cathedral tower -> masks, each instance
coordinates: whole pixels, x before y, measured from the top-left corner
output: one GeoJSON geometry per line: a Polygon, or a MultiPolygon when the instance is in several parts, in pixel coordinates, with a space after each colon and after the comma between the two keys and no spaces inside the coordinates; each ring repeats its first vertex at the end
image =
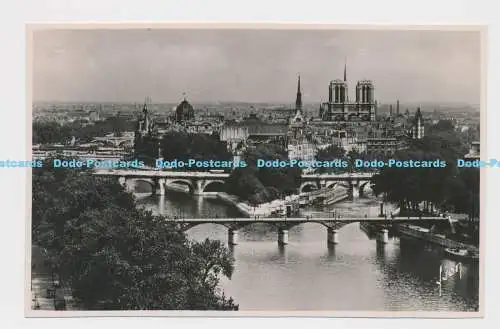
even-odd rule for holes
{"type": "Polygon", "coordinates": [[[322,104],[320,116],[325,121],[375,121],[377,104],[374,97],[374,86],[371,80],[367,80],[357,81],[356,90],[355,101],[350,101],[349,98],[347,78],[347,65],[344,63],[343,80],[337,79],[330,82],[328,92],[328,102],[322,104]]]}
{"type": "Polygon", "coordinates": [[[412,138],[415,139],[422,139],[424,136],[424,127],[422,115],[420,108],[419,106],[416,112],[413,124],[412,134],[412,138]]]}
{"type": "Polygon", "coordinates": [[[296,104],[296,110],[295,115],[292,120],[291,122],[295,124],[300,123],[304,123],[304,117],[303,113],[301,87],[300,74],[298,77],[296,100],[295,106],[296,104]]]}
{"type": "Polygon", "coordinates": [[[302,96],[301,91],[300,78],[300,74],[298,77],[297,93],[296,96],[296,111],[302,113],[302,96]]]}

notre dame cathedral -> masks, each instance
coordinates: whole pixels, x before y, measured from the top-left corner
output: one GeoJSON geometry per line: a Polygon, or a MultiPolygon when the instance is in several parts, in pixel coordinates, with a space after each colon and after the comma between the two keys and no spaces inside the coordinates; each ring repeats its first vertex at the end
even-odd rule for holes
{"type": "Polygon", "coordinates": [[[329,86],[328,101],[321,104],[319,114],[320,118],[324,121],[366,121],[375,121],[376,117],[376,111],[377,103],[374,98],[374,86],[371,80],[362,80],[357,82],[355,92],[355,101],[349,100],[346,66],[344,68],[344,80],[337,79],[330,82],[329,86]]]}

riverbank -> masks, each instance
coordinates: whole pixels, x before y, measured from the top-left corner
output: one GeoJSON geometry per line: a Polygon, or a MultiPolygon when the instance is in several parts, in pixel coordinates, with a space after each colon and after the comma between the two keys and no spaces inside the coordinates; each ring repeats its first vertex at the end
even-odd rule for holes
{"type": "MultiPolygon", "coordinates": [[[[335,203],[343,201],[349,198],[348,191],[336,189],[321,189],[315,191],[287,196],[283,199],[278,199],[265,203],[260,204],[253,206],[241,200],[238,196],[229,194],[225,192],[204,192],[202,196],[208,196],[213,197],[235,207],[240,212],[244,215],[250,217],[260,216],[264,217],[271,216],[282,216],[290,213],[294,213],[298,212],[299,208],[309,205],[313,205],[319,201],[323,205],[331,205],[335,203]]],[[[189,193],[189,188],[179,184],[170,184],[169,189],[176,192],[189,193]]]]}
{"type": "MultiPolygon", "coordinates": [[[[415,225],[407,224],[397,224],[389,227],[389,235],[407,238],[411,238],[444,248],[467,250],[476,255],[479,255],[479,249],[476,245],[461,242],[449,237],[444,234],[439,234],[433,233],[427,228],[415,225]]],[[[384,226],[379,224],[367,223],[360,223],[360,228],[369,236],[375,236],[384,226]]]]}
{"type": "Polygon", "coordinates": [[[431,233],[428,229],[413,225],[405,224],[399,224],[398,227],[399,234],[404,236],[413,238],[417,239],[440,246],[444,248],[459,249],[463,249],[468,250],[475,254],[479,255],[479,248],[473,245],[460,242],[454,240],[449,238],[442,234],[435,234],[431,233]]]}
{"type": "Polygon", "coordinates": [[[327,194],[326,196],[321,198],[321,204],[326,205],[331,205],[335,203],[343,201],[349,198],[346,192],[340,193],[337,191],[327,191],[319,190],[313,192],[298,194],[287,196],[283,199],[279,199],[266,203],[253,206],[241,201],[237,196],[222,192],[208,192],[210,196],[215,196],[216,198],[234,206],[242,213],[249,217],[262,216],[262,217],[271,216],[283,216],[289,213],[298,212],[300,206],[311,205],[318,200],[317,194],[327,194]],[[316,194],[312,197],[309,197],[312,193],[316,194]]]}
{"type": "Polygon", "coordinates": [[[286,211],[287,207],[291,207],[294,203],[298,205],[299,195],[286,196],[285,200],[275,200],[271,202],[252,206],[240,200],[237,196],[233,195],[223,192],[211,192],[210,196],[215,196],[216,198],[236,207],[240,212],[249,217],[262,216],[270,216],[274,214],[278,215],[284,213],[286,211]]]}

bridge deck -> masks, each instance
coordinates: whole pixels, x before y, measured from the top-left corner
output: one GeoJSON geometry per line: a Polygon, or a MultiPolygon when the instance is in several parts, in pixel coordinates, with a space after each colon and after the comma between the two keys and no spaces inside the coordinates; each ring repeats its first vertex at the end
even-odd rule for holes
{"type": "Polygon", "coordinates": [[[349,223],[360,222],[389,223],[421,222],[434,221],[447,221],[447,218],[439,217],[396,217],[392,218],[376,217],[343,218],[319,217],[312,217],[308,218],[302,217],[272,217],[268,218],[252,217],[247,218],[184,218],[170,219],[171,221],[183,223],[220,223],[253,222],[271,223],[282,222],[294,222],[298,223],[313,222],[349,223]]]}
{"type": "Polygon", "coordinates": [[[180,171],[156,170],[146,169],[144,170],[96,170],[95,173],[96,175],[109,176],[120,176],[134,178],[141,178],[139,177],[148,178],[156,177],[173,178],[184,178],[188,177],[205,178],[228,178],[230,174],[228,173],[222,173],[200,172],[186,172],[180,171]]]}
{"type": "MultiPolygon", "coordinates": [[[[153,169],[136,169],[132,170],[118,169],[115,170],[111,169],[99,169],[95,171],[95,175],[112,176],[137,177],[187,177],[210,178],[226,178],[231,175],[228,173],[216,173],[205,171],[176,171],[153,169]]],[[[353,174],[324,174],[312,175],[310,174],[302,175],[302,178],[308,180],[324,179],[329,180],[346,180],[367,179],[371,178],[374,174],[355,173],[353,174]]]]}

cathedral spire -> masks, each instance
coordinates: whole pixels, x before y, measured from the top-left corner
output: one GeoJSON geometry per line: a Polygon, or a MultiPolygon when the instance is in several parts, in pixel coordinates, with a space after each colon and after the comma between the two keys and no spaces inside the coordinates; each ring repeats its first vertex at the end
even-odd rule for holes
{"type": "Polygon", "coordinates": [[[297,90],[296,101],[296,110],[302,112],[302,102],[300,82],[300,75],[299,73],[298,80],[297,90]]]}
{"type": "Polygon", "coordinates": [[[346,64],[346,60],[345,58],[344,73],[344,82],[348,81],[347,80],[347,73],[346,64]]]}

